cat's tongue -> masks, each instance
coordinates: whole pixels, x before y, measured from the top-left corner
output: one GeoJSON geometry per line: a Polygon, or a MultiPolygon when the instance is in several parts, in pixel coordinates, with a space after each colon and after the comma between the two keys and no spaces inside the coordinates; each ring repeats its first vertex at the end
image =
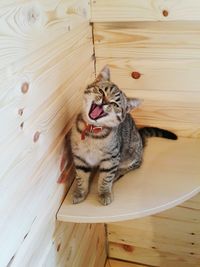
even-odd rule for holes
{"type": "Polygon", "coordinates": [[[91,119],[95,119],[94,120],[99,118],[102,113],[104,113],[103,107],[100,105],[93,104],[92,108],[91,109],[90,114],[89,114],[91,119]]]}

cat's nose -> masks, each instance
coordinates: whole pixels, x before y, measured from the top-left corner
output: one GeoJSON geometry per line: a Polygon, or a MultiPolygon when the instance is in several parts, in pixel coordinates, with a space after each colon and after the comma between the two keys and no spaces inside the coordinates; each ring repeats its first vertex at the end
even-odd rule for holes
{"type": "Polygon", "coordinates": [[[105,96],[107,95],[103,95],[102,105],[103,104],[108,104],[108,102],[109,102],[107,97],[105,96]]]}

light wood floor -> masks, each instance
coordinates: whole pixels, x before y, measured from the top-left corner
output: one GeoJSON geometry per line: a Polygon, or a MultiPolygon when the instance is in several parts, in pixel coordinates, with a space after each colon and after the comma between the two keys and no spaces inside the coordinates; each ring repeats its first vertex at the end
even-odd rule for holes
{"type": "Polygon", "coordinates": [[[106,266],[104,267],[149,267],[146,265],[144,265],[132,263],[124,261],[115,260],[111,259],[107,259],[106,266]]]}

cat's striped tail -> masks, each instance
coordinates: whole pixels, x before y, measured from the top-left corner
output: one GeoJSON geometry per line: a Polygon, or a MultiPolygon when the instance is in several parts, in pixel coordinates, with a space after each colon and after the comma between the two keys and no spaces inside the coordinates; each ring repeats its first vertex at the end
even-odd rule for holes
{"type": "Polygon", "coordinates": [[[145,142],[146,138],[151,137],[158,137],[170,139],[175,140],[177,140],[177,135],[172,132],[170,132],[170,131],[155,127],[144,127],[139,129],[139,133],[142,139],[143,145],[145,145],[145,142]]]}

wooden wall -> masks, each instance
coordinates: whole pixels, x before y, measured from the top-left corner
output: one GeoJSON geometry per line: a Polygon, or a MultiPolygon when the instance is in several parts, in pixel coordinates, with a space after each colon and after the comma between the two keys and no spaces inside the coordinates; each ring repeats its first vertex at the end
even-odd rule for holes
{"type": "Polygon", "coordinates": [[[110,22],[123,21],[121,22],[128,21],[126,22],[133,21],[181,21],[185,20],[190,21],[198,21],[200,17],[200,2],[197,0],[189,0],[191,1],[183,0],[154,0],[150,1],[146,0],[136,0],[132,1],[128,0],[92,0],[92,21],[99,22],[103,22],[105,21],[110,22]]]}
{"type": "Polygon", "coordinates": [[[142,106],[137,110],[133,114],[136,120],[139,125],[149,125],[166,128],[175,131],[179,136],[194,137],[200,137],[200,86],[200,65],[199,61],[200,55],[200,37],[199,21],[200,5],[199,1],[172,1],[168,0],[140,1],[124,1],[120,0],[114,1],[111,0],[107,1],[97,0],[92,2],[92,19],[94,23],[94,35],[96,62],[98,71],[107,63],[111,69],[112,80],[130,96],[138,97],[144,100],[142,106]],[[168,11],[168,16],[163,16],[162,10],[168,11]]]}
{"type": "MultiPolygon", "coordinates": [[[[199,62],[200,56],[200,30],[199,26],[200,12],[200,4],[198,0],[189,1],[185,0],[178,1],[164,0],[143,1],[115,0],[94,0],[92,4],[92,20],[94,24],[94,39],[97,71],[99,71],[105,63],[111,67],[111,79],[130,96],[142,98],[143,102],[140,108],[132,113],[138,125],[145,125],[161,127],[171,130],[183,137],[200,137],[200,66],[199,62]]],[[[106,266],[141,266],[182,267],[195,267],[200,266],[200,194],[179,206],[156,215],[136,220],[108,224],[109,257],[115,259],[109,259],[106,266]],[[125,264],[121,260],[127,261],[125,264]]]]}
{"type": "MultiPolygon", "coordinates": [[[[63,169],[61,162],[65,135],[71,127],[72,120],[81,105],[81,91],[87,82],[94,77],[92,30],[89,24],[90,8],[88,0],[0,0],[0,120],[1,124],[0,145],[1,154],[0,159],[0,266],[61,267],[65,266],[82,267],[103,267],[106,256],[104,225],[56,223],[56,213],[70,184],[73,177],[71,169],[67,170],[69,175],[65,185],[57,183],[63,169]]],[[[199,43],[199,26],[200,9],[198,0],[186,1],[175,1],[167,0],[152,1],[92,0],[92,20],[94,24],[94,39],[97,71],[106,63],[110,65],[113,79],[129,95],[144,98],[144,103],[141,109],[134,113],[138,123],[164,127],[174,130],[181,136],[199,137],[200,108],[199,43]],[[139,79],[130,77],[132,72],[141,74],[139,79]]],[[[196,266],[199,262],[199,196],[181,206],[158,215],[139,220],[108,225],[109,252],[111,257],[118,258],[154,266],[170,266],[179,263],[180,267],[196,266]]],[[[108,266],[117,266],[118,262],[110,261],[108,266]]]]}
{"type": "Polygon", "coordinates": [[[80,225],[56,223],[56,213],[73,177],[70,172],[66,184],[58,184],[57,181],[61,173],[60,166],[65,133],[70,129],[72,119],[80,107],[81,103],[81,92],[88,80],[92,79],[94,75],[92,32],[89,22],[90,8],[87,0],[41,0],[37,1],[3,0],[0,4],[0,120],[1,129],[0,140],[0,196],[0,266],[28,266],[33,267],[45,266],[49,267],[66,266],[86,266],[102,266],[105,259],[104,232],[104,225],[80,225]],[[98,258],[99,265],[95,263],[98,258]]]}
{"type": "Polygon", "coordinates": [[[125,91],[128,96],[133,96],[138,97],[144,100],[140,109],[132,113],[139,125],[149,125],[166,128],[175,131],[179,136],[196,137],[200,137],[200,78],[199,74],[200,70],[199,58],[200,54],[200,44],[198,23],[152,22],[132,22],[130,23],[95,23],[94,27],[95,39],[95,52],[97,59],[97,71],[99,71],[105,63],[109,64],[113,81],[121,87],[125,91]],[[132,72],[141,74],[138,79],[132,77],[132,72]]]}
{"type": "Polygon", "coordinates": [[[200,260],[200,195],[197,196],[179,206],[156,215],[130,221],[114,223],[108,224],[109,257],[113,258],[137,263],[150,266],[169,267],[175,266],[180,267],[195,267],[199,266],[200,260]]]}
{"type": "MultiPolygon", "coordinates": [[[[56,231],[53,237],[53,241],[49,250],[42,265],[46,267],[58,267],[62,266],[67,267],[104,267],[105,261],[107,256],[106,251],[105,228],[103,224],[84,224],[62,223],[58,223],[56,226],[56,231]]],[[[37,264],[32,266],[38,266],[37,264]]]]}

